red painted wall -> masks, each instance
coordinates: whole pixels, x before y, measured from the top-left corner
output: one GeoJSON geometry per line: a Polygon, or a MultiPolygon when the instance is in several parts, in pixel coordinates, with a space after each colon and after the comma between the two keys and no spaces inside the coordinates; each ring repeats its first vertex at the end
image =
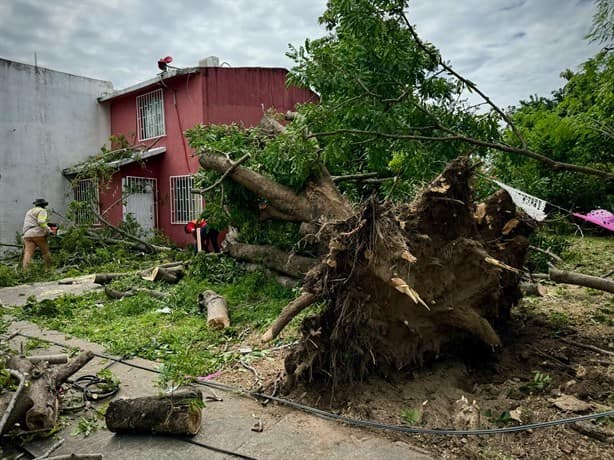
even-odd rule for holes
{"type": "Polygon", "coordinates": [[[286,86],[287,70],[279,68],[240,68],[212,67],[201,69],[203,80],[204,124],[220,124],[241,123],[247,127],[258,125],[263,115],[263,110],[273,108],[282,113],[288,110],[294,110],[297,103],[312,102],[318,102],[317,96],[309,90],[286,86]]]}
{"type": "MultiPolygon", "coordinates": [[[[183,245],[192,242],[191,236],[184,233],[182,224],[170,224],[170,176],[192,174],[198,170],[199,164],[183,135],[184,131],[198,124],[221,124],[240,123],[247,127],[256,125],[262,117],[264,110],[272,107],[281,112],[294,109],[297,103],[310,101],[317,102],[317,96],[309,90],[286,87],[285,80],[288,73],[285,69],[211,67],[201,69],[200,73],[181,75],[164,81],[165,86],[154,84],[144,89],[112,99],[109,103],[111,116],[111,132],[115,135],[124,134],[128,140],[136,142],[137,121],[136,108],[136,97],[163,87],[166,134],[155,143],[155,147],[166,146],[166,152],[148,160],[144,166],[137,163],[126,166],[113,176],[107,188],[101,190],[101,209],[105,210],[121,197],[121,176],[133,176],[158,178],[157,211],[158,228],[177,244],[183,245]]],[[[122,219],[122,206],[120,201],[107,213],[112,223],[119,224],[122,219]]],[[[142,142],[147,146],[152,145],[155,139],[142,142]]]]}

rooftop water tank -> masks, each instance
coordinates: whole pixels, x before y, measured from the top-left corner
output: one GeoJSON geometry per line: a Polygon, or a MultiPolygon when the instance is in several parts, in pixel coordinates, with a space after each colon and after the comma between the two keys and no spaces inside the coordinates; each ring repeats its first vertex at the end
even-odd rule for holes
{"type": "Polygon", "coordinates": [[[201,67],[219,67],[219,57],[215,56],[209,56],[205,58],[200,60],[198,64],[200,68],[201,67]]]}

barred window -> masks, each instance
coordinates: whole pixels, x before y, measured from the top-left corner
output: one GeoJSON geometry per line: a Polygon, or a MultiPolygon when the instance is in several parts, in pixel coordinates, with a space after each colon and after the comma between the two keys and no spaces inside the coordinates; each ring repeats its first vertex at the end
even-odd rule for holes
{"type": "Polygon", "coordinates": [[[99,212],[99,202],[98,185],[96,179],[82,179],[73,185],[74,209],[75,223],[79,225],[92,225],[100,223],[98,217],[94,211],[95,210],[99,212]]]}
{"type": "Polygon", "coordinates": [[[199,217],[203,210],[203,199],[201,195],[190,193],[194,186],[194,181],[193,176],[187,175],[182,176],[170,176],[170,183],[171,207],[171,224],[183,224],[199,217]]]}
{"type": "Polygon", "coordinates": [[[165,135],[164,105],[162,88],[152,92],[136,97],[137,109],[137,123],[139,140],[145,140],[158,137],[165,135]]]}

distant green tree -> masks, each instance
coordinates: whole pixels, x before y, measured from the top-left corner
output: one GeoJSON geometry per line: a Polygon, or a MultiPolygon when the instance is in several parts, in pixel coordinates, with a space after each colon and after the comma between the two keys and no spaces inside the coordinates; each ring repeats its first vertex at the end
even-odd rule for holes
{"type": "MultiPolygon", "coordinates": [[[[531,97],[528,101],[521,101],[519,107],[513,110],[512,119],[527,141],[529,148],[543,153],[554,160],[588,166],[614,172],[614,54],[605,50],[585,62],[577,73],[567,69],[561,75],[567,83],[550,98],[531,97]]],[[[596,177],[555,171],[535,161],[517,156],[496,156],[494,162],[496,175],[506,181],[563,207],[586,210],[602,207],[613,209],[614,201],[614,192],[612,183],[596,177]]],[[[517,143],[509,129],[504,136],[511,144],[517,143]]]]}

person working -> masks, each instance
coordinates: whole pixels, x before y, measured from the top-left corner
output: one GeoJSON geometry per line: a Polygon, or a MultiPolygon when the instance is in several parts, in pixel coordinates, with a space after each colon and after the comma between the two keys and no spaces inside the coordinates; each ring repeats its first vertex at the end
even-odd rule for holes
{"type": "Polygon", "coordinates": [[[36,247],[40,248],[46,268],[50,268],[51,264],[51,257],[47,240],[48,235],[52,233],[48,223],[48,214],[45,208],[49,204],[44,198],[38,198],[33,202],[34,207],[27,211],[24,219],[23,232],[24,250],[23,265],[23,269],[27,270],[30,264],[35,251],[36,247]]]}
{"type": "Polygon", "coordinates": [[[200,219],[196,220],[192,220],[185,225],[184,230],[187,233],[192,234],[195,240],[195,252],[199,252],[202,250],[209,252],[220,252],[218,241],[219,232],[210,226],[205,219],[200,219]]]}

